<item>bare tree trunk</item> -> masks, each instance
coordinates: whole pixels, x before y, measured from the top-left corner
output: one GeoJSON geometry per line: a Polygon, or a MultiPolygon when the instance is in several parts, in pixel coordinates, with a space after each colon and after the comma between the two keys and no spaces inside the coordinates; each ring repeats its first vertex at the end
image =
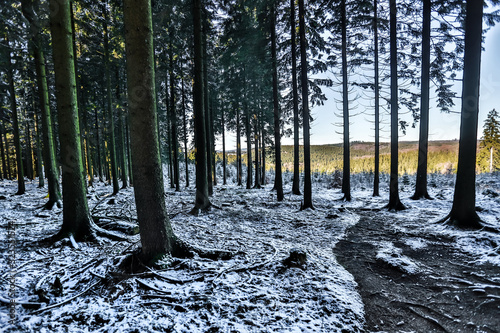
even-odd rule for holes
{"type": "Polygon", "coordinates": [[[274,5],[271,10],[271,22],[270,26],[271,32],[271,52],[273,72],[272,76],[273,94],[274,133],[275,145],[275,188],[277,192],[277,201],[281,201],[284,199],[282,175],[281,150],[281,134],[280,130],[281,126],[281,112],[280,112],[278,96],[279,95],[278,86],[277,61],[276,50],[276,24],[275,19],[276,13],[274,5]]]}
{"type": "Polygon", "coordinates": [[[190,184],[189,179],[188,156],[188,146],[187,125],[187,119],[185,101],[184,79],[183,77],[182,80],[182,99],[183,117],[184,145],[185,164],[186,182],[186,187],[189,187],[190,184]]]}
{"type": "Polygon", "coordinates": [[[477,134],[479,106],[480,74],[482,31],[483,1],[467,0],[466,5],[464,67],[462,85],[462,102],[460,136],[458,164],[453,203],[451,211],[448,217],[450,223],[462,228],[481,228],[480,219],[476,212],[475,205],[476,194],[475,193],[477,134]]]}
{"type": "Polygon", "coordinates": [[[427,188],[427,174],[428,152],[429,115],[429,105],[430,61],[431,26],[431,0],[423,0],[423,20],[422,43],[422,62],[421,66],[422,70],[421,87],[420,123],[418,162],[415,192],[411,198],[415,200],[421,199],[423,198],[430,199],[427,188]]]}
{"type": "Polygon", "coordinates": [[[380,101],[379,73],[379,56],[378,33],[378,0],[374,0],[374,18],[373,22],[374,36],[374,66],[375,102],[375,153],[374,160],[375,164],[374,169],[374,183],[373,196],[379,196],[379,187],[380,181],[379,172],[380,160],[379,162],[380,154],[379,140],[380,126],[380,119],[379,115],[380,107],[380,101]]]}
{"type": "MultiPolygon", "coordinates": [[[[14,143],[16,155],[17,168],[18,190],[16,195],[21,195],[25,193],[24,171],[23,169],[22,152],[18,116],[18,111],[15,90],[11,57],[10,51],[10,47],[6,50],[7,56],[7,77],[9,88],[10,98],[11,102],[12,120],[13,120],[12,124],[14,135],[14,143]]],[[[9,41],[6,35],[5,40],[6,44],[9,45],[9,41]]]]}
{"type": "Polygon", "coordinates": [[[292,84],[293,104],[294,126],[294,171],[292,187],[292,193],[296,195],[300,195],[300,183],[299,150],[300,146],[299,139],[299,112],[298,99],[297,68],[296,41],[295,0],[290,0],[291,19],[291,46],[292,68],[292,84]]]}
{"type": "Polygon", "coordinates": [[[391,88],[391,156],[390,179],[390,198],[387,207],[390,210],[402,210],[406,208],[400,201],[399,197],[398,174],[398,114],[398,84],[397,61],[397,13],[396,0],[390,0],[390,66],[391,88]]]}
{"type": "Polygon", "coordinates": [[[61,145],[62,178],[63,196],[63,226],[55,238],[61,238],[73,235],[77,241],[90,240],[96,239],[87,203],[85,180],[83,176],[83,170],[76,91],[75,69],[73,59],[73,50],[70,8],[69,0],[63,1],[51,0],[50,5],[60,10],[51,12],[50,19],[55,74],[56,94],[58,109],[59,137],[61,145]]]}
{"type": "Polygon", "coordinates": [[[351,201],[350,171],[350,154],[349,121],[348,79],[347,72],[347,29],[346,6],[345,0],[341,0],[341,25],[342,43],[341,47],[342,59],[342,91],[343,95],[342,99],[343,103],[343,170],[342,191],[344,194],[344,200],[351,201]]]}
{"type": "Polygon", "coordinates": [[[304,201],[301,208],[304,209],[309,208],[313,208],[312,197],[311,169],[310,162],[310,133],[308,97],[307,61],[305,26],[305,17],[304,0],[298,0],[299,6],[299,20],[300,40],[301,62],[301,74],[302,92],[303,114],[303,120],[304,152],[304,201]]]}
{"type": "Polygon", "coordinates": [[[125,41],[126,47],[127,70],[128,100],[130,118],[130,135],[132,154],[132,166],[134,177],[134,191],[142,246],[141,255],[146,262],[150,262],[164,254],[171,253],[175,246],[175,237],[169,219],[165,204],[164,191],[164,182],[159,150],[157,124],[155,82],[151,6],[150,0],[124,0],[125,41]]]}
{"type": "Polygon", "coordinates": [[[193,0],[194,46],[194,73],[193,96],[193,102],[195,134],[196,160],[196,191],[195,206],[193,210],[195,214],[200,210],[208,209],[211,204],[209,199],[207,165],[207,158],[205,124],[206,119],[204,109],[204,84],[206,84],[203,79],[203,61],[204,59],[202,33],[202,22],[201,18],[202,8],[202,4],[201,0],[193,0]]]}

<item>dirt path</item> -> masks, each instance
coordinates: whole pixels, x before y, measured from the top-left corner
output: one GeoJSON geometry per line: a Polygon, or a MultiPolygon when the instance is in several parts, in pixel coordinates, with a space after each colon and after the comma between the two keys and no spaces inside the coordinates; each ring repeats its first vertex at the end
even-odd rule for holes
{"type": "Polygon", "coordinates": [[[348,230],[346,237],[337,244],[334,250],[339,262],[354,276],[359,286],[359,291],[365,305],[366,332],[500,332],[500,268],[496,266],[473,264],[471,256],[454,247],[454,240],[446,237],[419,233],[417,228],[409,234],[394,226],[398,222],[396,214],[362,212],[360,222],[348,230]],[[405,272],[404,266],[392,265],[388,261],[377,258],[377,252],[390,242],[394,248],[401,249],[399,259],[409,258],[418,268],[415,273],[405,272]]]}

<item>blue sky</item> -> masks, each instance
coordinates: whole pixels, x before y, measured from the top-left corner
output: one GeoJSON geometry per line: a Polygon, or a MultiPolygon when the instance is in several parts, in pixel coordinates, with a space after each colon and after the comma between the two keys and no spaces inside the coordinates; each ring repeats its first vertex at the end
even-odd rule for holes
{"type": "MultiPolygon", "coordinates": [[[[500,25],[496,25],[485,34],[485,49],[482,54],[481,67],[481,78],[479,128],[479,138],[482,134],[482,126],[488,112],[493,108],[500,109],[500,25]]],[[[339,111],[334,99],[340,94],[330,91],[325,91],[328,99],[324,106],[312,108],[312,114],[314,118],[311,131],[311,144],[326,144],[342,142],[341,128],[337,125],[343,121],[334,115],[339,111]]],[[[459,138],[460,114],[456,113],[444,114],[436,108],[432,108],[430,118],[430,140],[450,140],[459,138]]],[[[368,114],[359,114],[351,119],[351,141],[374,141],[374,135],[373,124],[368,120],[372,117],[368,114]]],[[[405,136],[400,131],[400,141],[418,141],[418,125],[414,128],[409,127],[405,136]]],[[[381,141],[389,141],[389,125],[383,125],[381,141]]],[[[455,102],[455,111],[460,112],[461,103],[458,98],[455,102]]],[[[292,138],[283,138],[283,144],[293,144],[292,138]]],[[[404,115],[400,117],[411,123],[411,115],[404,115]]],[[[456,87],[459,96],[461,89],[460,82],[456,87]]],[[[360,106],[353,113],[359,112],[362,107],[360,106]]],[[[384,117],[388,120],[388,116],[384,117]]]]}

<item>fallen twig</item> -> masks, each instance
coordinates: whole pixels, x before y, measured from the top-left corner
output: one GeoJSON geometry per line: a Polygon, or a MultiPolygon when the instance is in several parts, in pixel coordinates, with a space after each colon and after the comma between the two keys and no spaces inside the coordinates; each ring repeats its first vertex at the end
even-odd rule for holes
{"type": "Polygon", "coordinates": [[[95,286],[101,282],[96,282],[90,286],[83,291],[78,294],[71,297],[59,303],[55,304],[33,312],[33,314],[38,314],[46,311],[63,305],[68,303],[77,298],[85,294],[86,293],[95,286]]]}

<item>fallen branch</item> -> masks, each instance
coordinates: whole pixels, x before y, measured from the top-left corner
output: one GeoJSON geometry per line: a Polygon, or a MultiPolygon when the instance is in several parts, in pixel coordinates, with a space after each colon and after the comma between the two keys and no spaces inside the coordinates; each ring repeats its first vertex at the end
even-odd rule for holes
{"type": "Polygon", "coordinates": [[[63,305],[68,303],[77,298],[85,294],[86,293],[95,286],[101,282],[96,282],[90,286],[80,293],[69,298],[61,302],[44,308],[33,312],[33,314],[38,314],[46,311],[63,305]]]}
{"type": "Polygon", "coordinates": [[[0,296],[0,303],[2,303],[10,306],[12,304],[16,305],[20,305],[27,309],[37,309],[41,307],[42,305],[42,303],[34,302],[23,301],[17,300],[10,300],[0,296]]]}
{"type": "Polygon", "coordinates": [[[441,329],[445,332],[449,332],[439,321],[431,317],[420,313],[414,309],[410,306],[409,305],[408,309],[415,314],[420,317],[430,322],[436,326],[441,329]]]}

